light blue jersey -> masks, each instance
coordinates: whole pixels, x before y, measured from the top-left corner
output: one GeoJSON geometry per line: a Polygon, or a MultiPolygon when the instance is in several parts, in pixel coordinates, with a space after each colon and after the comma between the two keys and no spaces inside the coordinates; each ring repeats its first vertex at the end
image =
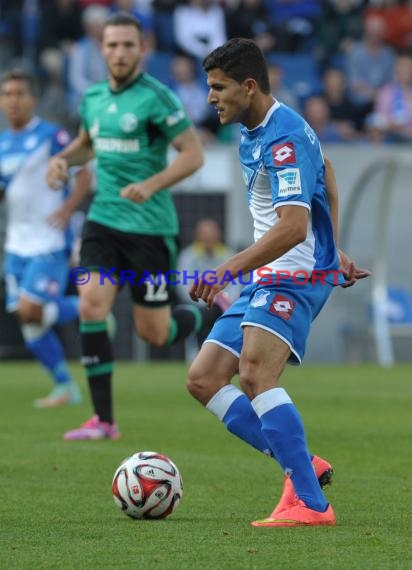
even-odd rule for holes
{"type": "Polygon", "coordinates": [[[7,218],[5,249],[6,304],[9,311],[15,311],[20,294],[40,304],[64,294],[67,280],[68,264],[69,233],[64,230],[53,227],[47,219],[64,203],[67,192],[66,188],[56,191],[49,188],[46,182],[46,174],[49,158],[68,144],[70,137],[64,129],[35,117],[29,123],[24,129],[18,131],[6,130],[0,134],[0,189],[5,191],[7,218]]]}
{"type": "Polygon", "coordinates": [[[68,189],[55,191],[48,187],[45,178],[49,158],[68,144],[70,137],[64,129],[35,117],[29,123],[25,128],[19,131],[6,130],[0,134],[0,189],[5,191],[7,214],[7,223],[5,251],[19,256],[30,257],[65,250],[67,237],[65,231],[53,227],[47,219],[63,204],[68,189]]]}
{"type": "Polygon", "coordinates": [[[325,169],[323,157],[319,142],[314,132],[301,116],[286,106],[275,101],[262,123],[251,131],[242,126],[239,154],[247,189],[249,207],[253,218],[255,242],[278,222],[277,207],[291,205],[307,208],[309,215],[306,240],[275,260],[254,272],[254,283],[244,288],[239,299],[218,319],[206,341],[216,343],[239,358],[243,347],[243,327],[251,326],[260,328],[276,336],[289,346],[291,352],[289,363],[298,364],[302,361],[311,324],[328,299],[334,285],[342,284],[344,280],[339,271],[339,259],[334,241],[324,177],[325,169]]]}
{"type": "MultiPolygon", "coordinates": [[[[295,205],[307,208],[309,215],[306,240],[289,251],[285,255],[266,265],[275,271],[304,272],[310,276],[313,270],[337,270],[339,265],[338,256],[333,237],[333,232],[324,180],[324,161],[319,142],[314,132],[301,116],[287,106],[275,101],[262,123],[251,131],[242,126],[239,155],[245,181],[247,185],[249,207],[254,221],[254,232],[255,242],[278,222],[276,208],[286,205],[295,205]]],[[[336,274],[330,274],[329,283],[336,284],[336,274]]],[[[259,278],[255,271],[255,281],[259,278]]]]}

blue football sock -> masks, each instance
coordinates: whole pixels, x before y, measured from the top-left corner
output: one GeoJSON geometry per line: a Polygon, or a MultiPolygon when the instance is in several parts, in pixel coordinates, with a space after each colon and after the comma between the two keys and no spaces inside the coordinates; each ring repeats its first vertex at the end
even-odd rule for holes
{"type": "Polygon", "coordinates": [[[250,401],[244,393],[236,387],[232,385],[227,385],[218,391],[208,403],[206,407],[220,419],[225,425],[229,431],[261,452],[271,456],[272,452],[269,448],[266,440],[262,433],[262,428],[261,423],[252,406],[250,401]]]}
{"type": "Polygon", "coordinates": [[[270,447],[286,475],[290,475],[297,495],[309,508],[322,512],[326,510],[328,504],[324,496],[311,463],[311,459],[307,447],[303,424],[296,408],[284,388],[274,388],[259,395],[252,401],[252,405],[262,424],[262,432],[270,447]]]}
{"type": "Polygon", "coordinates": [[[75,295],[58,297],[52,301],[47,302],[43,307],[43,314],[42,323],[45,327],[49,328],[54,325],[63,325],[77,318],[79,314],[79,297],[75,295]]]}
{"type": "Polygon", "coordinates": [[[38,338],[30,340],[26,338],[25,343],[27,347],[41,364],[49,371],[55,383],[60,384],[71,382],[71,376],[65,358],[63,347],[58,337],[52,329],[46,331],[43,335],[38,338]]]}

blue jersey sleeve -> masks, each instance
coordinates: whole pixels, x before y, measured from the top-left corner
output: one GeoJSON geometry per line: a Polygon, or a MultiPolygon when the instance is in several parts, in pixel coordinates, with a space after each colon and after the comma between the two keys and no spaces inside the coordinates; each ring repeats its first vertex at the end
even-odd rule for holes
{"type": "Polygon", "coordinates": [[[51,156],[55,155],[68,145],[71,140],[69,133],[65,129],[57,126],[52,134],[51,143],[51,156]]]}
{"type": "Polygon", "coordinates": [[[316,186],[317,176],[317,172],[305,146],[299,138],[292,135],[276,141],[266,147],[264,155],[264,165],[269,175],[272,195],[272,203],[274,207],[278,204],[302,202],[310,208],[313,195],[316,186]]]}

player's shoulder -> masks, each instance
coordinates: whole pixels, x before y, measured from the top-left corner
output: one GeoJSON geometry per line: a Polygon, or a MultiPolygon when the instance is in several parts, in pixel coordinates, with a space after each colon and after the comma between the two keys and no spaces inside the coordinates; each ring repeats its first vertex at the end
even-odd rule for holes
{"type": "Polygon", "coordinates": [[[41,134],[46,137],[49,137],[56,140],[59,144],[64,145],[68,144],[71,138],[65,127],[56,123],[40,118],[39,119],[36,128],[37,132],[41,134]]]}
{"type": "Polygon", "coordinates": [[[107,93],[107,92],[109,88],[107,79],[96,83],[88,87],[85,91],[83,95],[83,99],[93,98],[94,97],[107,93]]]}
{"type": "Polygon", "coordinates": [[[59,126],[53,122],[47,120],[39,117],[38,116],[36,124],[34,126],[35,129],[39,131],[47,132],[51,133],[56,132],[59,128],[59,126]]]}
{"type": "Polygon", "coordinates": [[[164,83],[163,83],[152,75],[146,72],[142,72],[139,76],[134,84],[135,87],[143,87],[148,89],[166,91],[170,91],[170,88],[164,83]]]}
{"type": "Polygon", "coordinates": [[[303,137],[305,129],[306,122],[300,114],[290,107],[280,102],[279,105],[272,115],[272,120],[276,128],[276,133],[279,138],[286,136],[293,136],[297,138],[303,137]]]}
{"type": "Polygon", "coordinates": [[[318,148],[319,145],[315,144],[318,139],[314,131],[302,116],[293,109],[281,103],[271,117],[270,122],[266,131],[266,139],[268,144],[275,142],[289,141],[303,148],[318,148]]]}

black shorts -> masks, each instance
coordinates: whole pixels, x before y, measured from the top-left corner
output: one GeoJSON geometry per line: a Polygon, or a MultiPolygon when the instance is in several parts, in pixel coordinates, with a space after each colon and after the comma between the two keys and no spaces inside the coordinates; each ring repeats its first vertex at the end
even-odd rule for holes
{"type": "Polygon", "coordinates": [[[91,271],[96,271],[100,273],[102,283],[109,283],[115,281],[121,286],[128,284],[132,293],[133,302],[150,307],[160,307],[171,303],[171,286],[168,280],[161,277],[168,271],[174,269],[177,255],[177,241],[175,237],[154,236],[150,235],[122,232],[88,220],[83,228],[82,242],[80,254],[80,265],[91,271]]]}

